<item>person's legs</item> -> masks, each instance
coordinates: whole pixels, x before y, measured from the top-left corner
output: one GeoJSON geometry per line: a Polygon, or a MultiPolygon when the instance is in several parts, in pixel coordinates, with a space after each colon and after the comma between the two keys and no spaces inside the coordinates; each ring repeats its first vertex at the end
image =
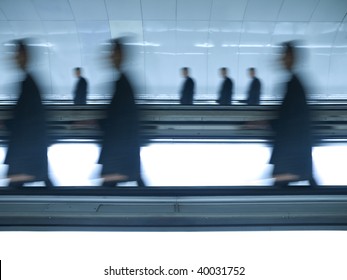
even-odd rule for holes
{"type": "Polygon", "coordinates": [[[283,188],[288,187],[288,186],[290,182],[291,181],[280,181],[276,180],[274,183],[274,187],[281,188],[283,188]]]}
{"type": "Polygon", "coordinates": [[[117,183],[124,182],[128,181],[129,180],[128,176],[123,174],[117,173],[111,173],[107,174],[102,174],[101,178],[103,179],[103,183],[102,186],[105,187],[112,187],[117,186],[117,183]]]}
{"type": "Polygon", "coordinates": [[[288,173],[285,173],[281,174],[277,174],[272,177],[275,179],[274,186],[277,187],[287,187],[291,181],[292,182],[298,181],[300,180],[299,176],[298,176],[294,174],[288,173]]]}
{"type": "Polygon", "coordinates": [[[318,185],[314,177],[312,177],[308,180],[311,187],[318,187],[318,185]]]}
{"type": "Polygon", "coordinates": [[[10,182],[8,186],[15,189],[15,188],[19,188],[23,187],[25,183],[27,183],[31,182],[35,180],[35,176],[33,176],[28,174],[22,173],[18,173],[20,174],[12,174],[8,176],[10,182]]]}
{"type": "Polygon", "coordinates": [[[10,188],[14,189],[18,189],[23,187],[25,182],[23,181],[10,181],[9,185],[7,186],[10,188]]]}
{"type": "Polygon", "coordinates": [[[102,186],[103,187],[116,187],[117,185],[117,181],[103,181],[102,186]]]}
{"type": "Polygon", "coordinates": [[[45,185],[47,188],[51,188],[55,186],[54,185],[51,180],[50,178],[46,178],[48,179],[44,180],[45,185]]]}
{"type": "Polygon", "coordinates": [[[137,179],[137,183],[138,187],[146,187],[146,185],[142,177],[141,176],[137,179]]]}

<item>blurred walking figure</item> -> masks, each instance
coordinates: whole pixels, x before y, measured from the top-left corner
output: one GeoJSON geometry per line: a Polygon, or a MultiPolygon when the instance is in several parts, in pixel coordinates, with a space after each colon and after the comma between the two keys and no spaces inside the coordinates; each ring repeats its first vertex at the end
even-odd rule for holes
{"type": "Polygon", "coordinates": [[[271,158],[270,163],[274,165],[273,174],[276,186],[287,186],[290,182],[308,180],[311,186],[317,186],[313,177],[312,162],[312,142],[311,127],[309,107],[306,98],[306,92],[303,84],[297,73],[295,73],[295,65],[299,58],[298,49],[295,42],[287,42],[283,44],[283,52],[281,56],[281,62],[284,67],[289,73],[290,77],[286,85],[285,94],[283,102],[279,109],[278,119],[271,123],[275,133],[274,145],[271,158]]]}
{"type": "Polygon", "coordinates": [[[115,84],[114,94],[106,113],[106,119],[101,123],[101,127],[104,133],[101,152],[98,163],[102,164],[102,168],[101,177],[104,179],[103,186],[116,186],[118,182],[131,181],[137,181],[138,186],[143,186],[145,185],[141,177],[140,168],[140,152],[138,114],[137,107],[135,103],[134,92],[133,88],[127,76],[122,70],[122,66],[127,54],[126,46],[124,44],[125,37],[111,40],[111,53],[110,58],[112,65],[119,73],[119,77],[115,84]]]}
{"type": "Polygon", "coordinates": [[[5,159],[5,164],[9,165],[8,172],[8,177],[10,180],[9,186],[15,188],[21,187],[28,182],[44,181],[47,187],[51,187],[52,184],[48,176],[48,166],[47,149],[48,143],[46,125],[45,111],[42,102],[39,88],[33,76],[29,73],[28,66],[31,60],[32,52],[27,39],[22,39],[14,42],[15,48],[15,61],[17,65],[24,73],[24,78],[20,85],[20,91],[18,100],[13,110],[13,118],[7,121],[5,124],[10,133],[7,155],[5,159]]]}
{"type": "Polygon", "coordinates": [[[260,104],[261,87],[261,83],[259,79],[256,76],[256,69],[252,67],[248,69],[249,75],[252,80],[249,86],[249,88],[247,94],[248,97],[246,103],[251,106],[258,105],[260,104]]]}
{"type": "Polygon", "coordinates": [[[82,70],[80,67],[76,67],[74,70],[75,75],[78,80],[75,87],[74,92],[74,104],[77,105],[84,105],[86,104],[87,96],[87,82],[85,78],[81,75],[82,70]]]}
{"type": "Polygon", "coordinates": [[[232,80],[228,77],[228,69],[224,67],[222,68],[220,68],[220,74],[223,79],[223,81],[219,91],[219,97],[217,101],[220,105],[230,105],[231,103],[233,91],[233,84],[232,80]]]}
{"type": "Polygon", "coordinates": [[[184,82],[180,94],[181,92],[180,103],[183,105],[191,105],[193,104],[194,90],[195,84],[193,80],[189,75],[189,68],[187,67],[183,67],[181,70],[182,75],[185,80],[184,82]]]}

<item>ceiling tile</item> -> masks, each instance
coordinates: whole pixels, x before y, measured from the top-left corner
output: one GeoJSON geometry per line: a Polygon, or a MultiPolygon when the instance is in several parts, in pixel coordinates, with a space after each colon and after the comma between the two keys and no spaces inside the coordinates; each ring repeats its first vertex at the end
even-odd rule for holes
{"type": "Polygon", "coordinates": [[[143,0],[141,1],[142,7],[143,19],[146,20],[172,20],[176,19],[176,0],[168,0],[164,1],[160,0],[143,0]]]}
{"type": "Polygon", "coordinates": [[[0,21],[6,20],[6,18],[4,14],[0,8],[0,21]]]}
{"type": "Polygon", "coordinates": [[[76,23],[77,29],[79,33],[101,33],[99,34],[109,33],[110,35],[110,26],[109,21],[98,21],[100,20],[94,21],[88,21],[84,20],[82,21],[76,21],[76,23]]]}
{"type": "Polygon", "coordinates": [[[343,46],[347,47],[347,23],[343,23],[339,28],[337,35],[335,39],[335,44],[338,45],[345,45],[343,46]]]}
{"type": "Polygon", "coordinates": [[[199,0],[198,2],[193,0],[177,0],[177,20],[210,20],[211,10],[212,4],[212,0],[199,0]]]}
{"type": "Polygon", "coordinates": [[[248,3],[245,13],[244,20],[247,21],[274,21],[277,19],[278,15],[282,2],[282,0],[249,0],[248,3]]]}
{"type": "Polygon", "coordinates": [[[308,23],[306,22],[277,22],[273,33],[272,38],[271,44],[274,45],[278,45],[282,43],[282,42],[296,40],[305,40],[308,23]]]}
{"type": "Polygon", "coordinates": [[[106,6],[108,14],[109,19],[112,20],[142,20],[142,18],[140,0],[106,0],[106,6]]]}
{"type": "Polygon", "coordinates": [[[186,54],[188,53],[193,54],[206,54],[208,48],[213,46],[209,46],[208,38],[209,30],[208,25],[209,27],[209,21],[178,21],[177,24],[177,38],[177,49],[178,53],[186,54]]]}
{"type": "Polygon", "coordinates": [[[13,27],[8,23],[10,22],[4,21],[0,21],[0,32],[1,40],[3,35],[11,35],[9,34],[13,35],[14,34],[13,27]]]}
{"type": "Polygon", "coordinates": [[[8,20],[39,20],[39,17],[36,11],[34,6],[31,1],[23,0],[17,0],[15,1],[11,0],[1,0],[0,3],[0,8],[8,20]]]}
{"type": "Polygon", "coordinates": [[[347,1],[345,0],[321,0],[314,13],[311,20],[314,21],[342,21],[345,16],[347,12],[347,1]]]}
{"type": "Polygon", "coordinates": [[[132,36],[134,40],[138,43],[143,43],[143,28],[142,21],[127,21],[122,20],[118,21],[110,21],[110,27],[112,39],[120,36],[132,36]]]}
{"type": "Polygon", "coordinates": [[[77,34],[77,31],[75,22],[71,21],[43,21],[43,26],[47,35],[54,36],[58,39],[59,36],[64,36],[70,34],[77,34]]]}
{"type": "Polygon", "coordinates": [[[306,34],[307,24],[309,23],[303,22],[277,22],[273,34],[277,36],[283,35],[298,36],[302,36],[306,34]]]}
{"type": "Polygon", "coordinates": [[[76,21],[77,30],[79,35],[80,42],[84,53],[90,53],[95,54],[93,53],[100,50],[96,49],[104,43],[111,39],[111,35],[110,26],[108,21],[76,21]]]}
{"type": "Polygon", "coordinates": [[[41,0],[32,0],[38,12],[41,19],[44,20],[70,20],[74,19],[74,17],[71,9],[68,0],[57,0],[53,1],[41,0]]]}
{"type": "Polygon", "coordinates": [[[211,20],[227,20],[238,21],[243,19],[248,0],[214,0],[213,2],[212,9],[211,20]]]}
{"type": "Polygon", "coordinates": [[[146,48],[146,53],[159,53],[157,52],[168,54],[173,54],[175,50],[176,44],[176,21],[144,21],[144,37],[146,48]]]}
{"type": "Polygon", "coordinates": [[[241,34],[240,42],[240,46],[247,47],[256,47],[265,46],[270,44],[272,35],[274,31],[275,26],[275,22],[244,22],[243,25],[243,30],[241,34]]]}
{"type": "Polygon", "coordinates": [[[69,0],[72,10],[76,20],[107,20],[108,16],[104,0],[69,0]]]}
{"type": "Polygon", "coordinates": [[[285,0],[283,4],[279,14],[278,21],[309,21],[319,1],[320,0],[285,0]]]}
{"type": "Polygon", "coordinates": [[[219,21],[213,21],[211,22],[210,23],[210,27],[209,31],[210,33],[209,37],[210,43],[214,45],[216,47],[221,47],[225,49],[226,50],[230,50],[230,48],[236,48],[238,47],[242,30],[242,23],[241,21],[237,22],[235,21],[231,22],[219,21]]]}
{"type": "Polygon", "coordinates": [[[340,27],[335,38],[335,40],[333,46],[333,52],[339,54],[344,54],[344,56],[347,52],[347,23],[343,23],[340,27]]]}
{"type": "Polygon", "coordinates": [[[43,27],[41,21],[11,21],[10,24],[13,30],[17,36],[26,37],[35,37],[44,36],[45,32],[43,27]]]}
{"type": "Polygon", "coordinates": [[[333,43],[339,28],[340,24],[336,22],[310,22],[307,29],[306,36],[305,35],[307,42],[308,40],[308,44],[314,47],[321,46],[331,46],[333,43]]]}

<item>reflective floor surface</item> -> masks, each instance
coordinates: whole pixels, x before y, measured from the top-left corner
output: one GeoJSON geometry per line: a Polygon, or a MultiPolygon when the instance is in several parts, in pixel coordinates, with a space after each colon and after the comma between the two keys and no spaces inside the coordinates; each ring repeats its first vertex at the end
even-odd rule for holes
{"type": "MultiPolygon", "coordinates": [[[[267,144],[251,143],[154,143],[141,148],[141,155],[143,176],[148,186],[238,186],[242,185],[253,186],[259,185],[261,186],[272,185],[271,172],[273,167],[268,164],[271,148],[267,144]]],[[[101,184],[99,177],[101,166],[96,164],[100,150],[98,144],[86,143],[65,143],[61,144],[55,144],[50,147],[48,152],[51,178],[56,186],[97,186],[101,184]]],[[[347,175],[345,171],[347,164],[347,144],[327,144],[323,146],[315,147],[313,151],[315,177],[320,185],[347,185],[347,175]]],[[[3,164],[0,167],[0,186],[7,186],[8,182],[6,175],[7,166],[3,164]]],[[[0,162],[3,162],[7,149],[3,145],[0,149],[0,162]]],[[[137,186],[135,181],[121,184],[125,186],[137,186]]],[[[37,181],[34,185],[42,186],[44,184],[37,181]]],[[[298,182],[304,185],[305,182],[298,182]]]]}

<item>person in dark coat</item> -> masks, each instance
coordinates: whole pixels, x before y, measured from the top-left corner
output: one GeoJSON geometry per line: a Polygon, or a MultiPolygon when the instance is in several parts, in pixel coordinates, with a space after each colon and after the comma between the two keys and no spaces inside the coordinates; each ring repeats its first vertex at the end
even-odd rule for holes
{"type": "Polygon", "coordinates": [[[138,186],[143,186],[145,185],[141,177],[140,164],[140,151],[138,110],[135,101],[133,88],[131,83],[126,74],[122,70],[122,65],[126,55],[124,41],[123,37],[111,41],[111,61],[113,65],[119,72],[119,78],[115,83],[114,95],[106,113],[106,119],[100,124],[103,131],[103,135],[102,148],[98,162],[102,167],[101,177],[104,181],[103,186],[115,186],[117,183],[127,181],[137,181],[138,186]]]}
{"type": "Polygon", "coordinates": [[[191,105],[193,104],[194,90],[195,85],[194,81],[189,75],[189,68],[185,67],[184,66],[181,70],[182,75],[185,79],[180,94],[181,94],[180,99],[180,103],[183,105],[191,105]]]}
{"type": "Polygon", "coordinates": [[[233,84],[232,80],[228,77],[228,69],[224,67],[220,69],[220,74],[223,79],[223,81],[219,91],[219,97],[217,101],[218,104],[223,105],[230,105],[231,103],[233,91],[233,84]]]}
{"type": "Polygon", "coordinates": [[[285,69],[289,72],[290,76],[286,86],[284,99],[279,109],[278,115],[278,119],[271,122],[275,135],[273,150],[271,156],[270,163],[274,165],[273,174],[276,186],[287,186],[290,182],[307,180],[314,187],[316,183],[313,177],[312,156],[312,140],[311,129],[310,112],[306,97],[306,91],[300,77],[294,72],[294,65],[298,58],[298,51],[294,42],[287,42],[283,44],[283,53],[281,59],[285,69]]]}
{"type": "Polygon", "coordinates": [[[251,106],[258,105],[260,104],[261,87],[261,83],[259,79],[256,76],[256,72],[255,68],[252,67],[248,69],[249,73],[249,75],[252,80],[249,86],[249,88],[247,94],[248,97],[246,103],[251,106]]]}
{"type": "Polygon", "coordinates": [[[81,76],[81,71],[83,70],[79,67],[74,68],[75,76],[76,76],[78,80],[75,87],[74,92],[74,104],[77,105],[84,105],[86,104],[87,96],[87,82],[85,78],[81,76]]]}
{"type": "Polygon", "coordinates": [[[44,181],[47,187],[53,186],[48,175],[48,166],[47,149],[48,143],[46,127],[46,120],[44,107],[42,103],[40,91],[38,86],[32,75],[28,72],[27,67],[30,61],[30,54],[26,40],[22,40],[15,41],[16,51],[15,60],[20,69],[25,73],[25,77],[20,86],[20,92],[18,101],[13,110],[13,118],[7,121],[5,124],[10,134],[9,139],[8,149],[4,163],[8,165],[8,177],[10,180],[9,186],[15,188],[22,187],[26,182],[44,181]]]}

